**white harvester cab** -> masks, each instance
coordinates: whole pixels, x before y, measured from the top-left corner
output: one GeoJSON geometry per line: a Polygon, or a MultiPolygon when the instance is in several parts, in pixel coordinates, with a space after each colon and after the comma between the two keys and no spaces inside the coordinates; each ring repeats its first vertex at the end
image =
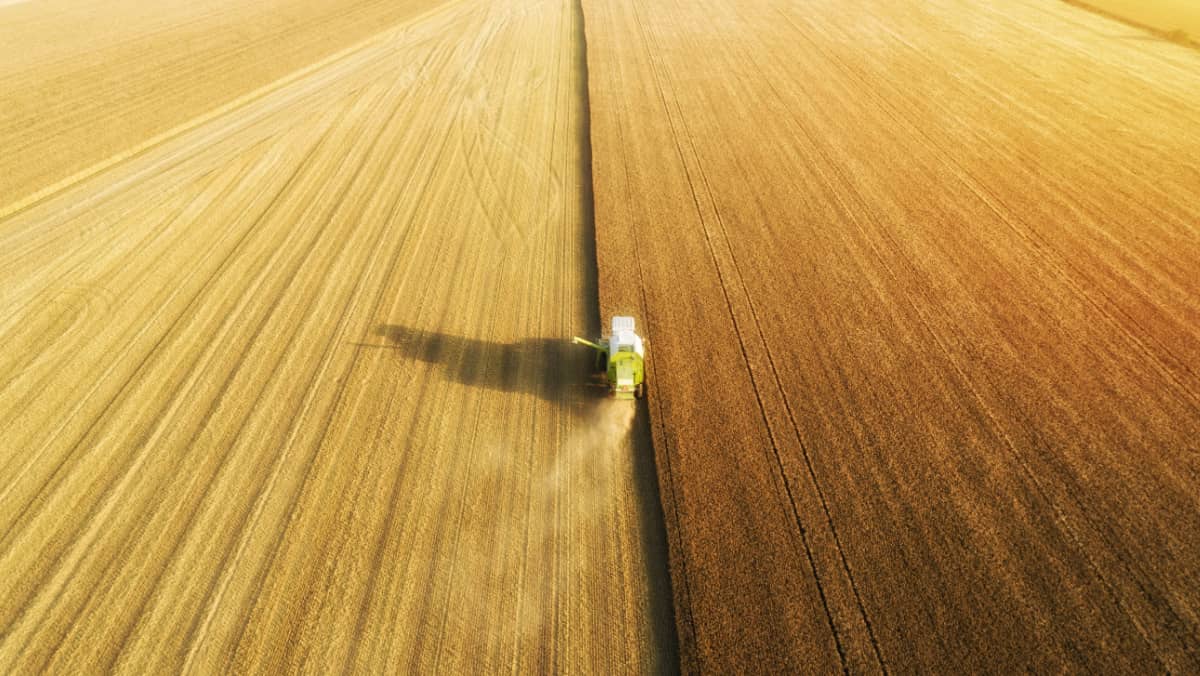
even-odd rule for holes
{"type": "Polygon", "coordinates": [[[609,338],[609,344],[610,352],[632,351],[644,358],[644,348],[642,339],[635,331],[635,321],[633,317],[623,316],[613,316],[611,324],[611,334],[609,338]]]}
{"type": "Polygon", "coordinates": [[[611,325],[612,330],[607,342],[608,350],[608,372],[614,395],[619,398],[641,398],[644,391],[644,343],[635,331],[635,323],[633,317],[623,316],[613,316],[611,325]]]}

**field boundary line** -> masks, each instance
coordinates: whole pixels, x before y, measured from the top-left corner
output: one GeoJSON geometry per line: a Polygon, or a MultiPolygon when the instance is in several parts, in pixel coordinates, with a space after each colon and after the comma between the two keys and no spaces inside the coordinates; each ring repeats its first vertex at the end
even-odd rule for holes
{"type": "Polygon", "coordinates": [[[156,147],[281,89],[389,38],[402,29],[462,3],[467,0],[449,0],[443,4],[416,15],[292,73],[244,94],[218,107],[173,127],[39,190],[0,208],[0,223],[49,199],[60,193],[113,167],[139,156],[156,147]]]}

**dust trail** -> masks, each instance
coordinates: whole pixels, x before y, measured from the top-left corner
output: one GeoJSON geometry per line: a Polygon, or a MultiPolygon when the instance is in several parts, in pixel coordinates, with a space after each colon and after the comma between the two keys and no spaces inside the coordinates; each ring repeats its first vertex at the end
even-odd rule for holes
{"type": "Polygon", "coordinates": [[[570,414],[570,422],[554,454],[522,459],[509,443],[494,443],[479,449],[483,454],[481,468],[495,485],[523,484],[528,490],[517,490],[517,498],[493,510],[474,513],[455,556],[454,586],[461,591],[449,612],[461,618],[486,618],[486,625],[467,639],[476,643],[466,647],[484,669],[504,662],[514,654],[538,654],[570,617],[620,614],[626,602],[622,585],[613,585],[601,599],[579,596],[585,589],[594,587],[580,581],[599,576],[611,578],[616,554],[605,554],[613,538],[637,534],[637,523],[624,523],[622,514],[636,514],[627,504],[637,498],[628,491],[636,465],[630,435],[638,410],[634,402],[607,400],[589,401],[581,411],[570,414]],[[527,560],[524,572],[499,563],[517,557],[527,560]]]}
{"type": "Polygon", "coordinates": [[[551,469],[543,478],[543,490],[557,491],[562,489],[562,482],[569,477],[571,471],[613,461],[624,447],[636,414],[635,402],[606,399],[598,401],[584,414],[582,422],[572,433],[562,445],[562,452],[557,456],[551,469]]]}

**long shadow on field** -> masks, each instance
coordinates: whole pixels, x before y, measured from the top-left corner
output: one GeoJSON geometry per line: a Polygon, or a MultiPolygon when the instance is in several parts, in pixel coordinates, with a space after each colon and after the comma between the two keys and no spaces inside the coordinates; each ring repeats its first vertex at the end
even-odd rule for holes
{"type": "Polygon", "coordinates": [[[376,327],[376,334],[386,339],[389,346],[408,357],[439,366],[448,379],[467,385],[508,392],[533,394],[551,402],[564,404],[602,398],[606,393],[602,377],[593,371],[594,351],[565,340],[537,338],[510,343],[492,342],[431,331],[422,331],[399,325],[386,324],[376,327]]]}

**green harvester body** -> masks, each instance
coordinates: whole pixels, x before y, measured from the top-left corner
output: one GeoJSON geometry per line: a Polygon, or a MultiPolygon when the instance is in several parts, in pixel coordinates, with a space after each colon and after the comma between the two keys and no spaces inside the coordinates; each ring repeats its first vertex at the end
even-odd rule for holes
{"type": "Polygon", "coordinates": [[[633,318],[627,317],[613,317],[613,333],[594,341],[574,336],[573,343],[590,346],[597,351],[596,365],[598,371],[604,371],[610,390],[615,398],[630,400],[644,397],[645,381],[644,347],[642,339],[634,332],[633,318]]]}

